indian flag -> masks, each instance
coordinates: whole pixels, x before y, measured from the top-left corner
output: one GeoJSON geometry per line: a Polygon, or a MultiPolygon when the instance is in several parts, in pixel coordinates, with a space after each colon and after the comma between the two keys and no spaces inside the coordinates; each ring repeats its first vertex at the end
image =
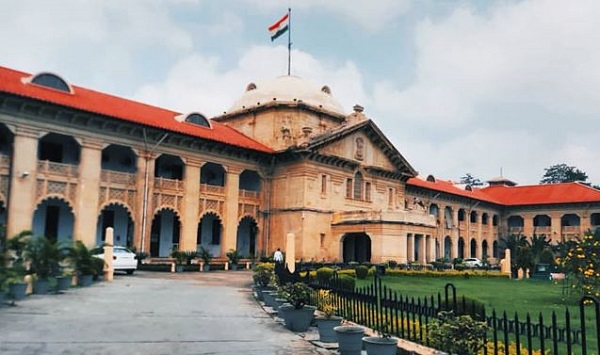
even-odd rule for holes
{"type": "Polygon", "coordinates": [[[286,14],[280,19],[275,23],[269,27],[268,28],[271,37],[271,41],[273,41],[286,32],[289,28],[289,14],[290,13],[286,14]]]}

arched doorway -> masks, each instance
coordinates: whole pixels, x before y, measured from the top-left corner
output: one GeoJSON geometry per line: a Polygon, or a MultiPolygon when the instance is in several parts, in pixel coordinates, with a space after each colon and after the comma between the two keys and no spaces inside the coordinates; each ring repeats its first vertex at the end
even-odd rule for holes
{"type": "Polygon", "coordinates": [[[457,257],[463,259],[464,259],[465,255],[465,242],[463,238],[464,237],[459,237],[458,242],[458,253],[457,257]]]}
{"type": "Polygon", "coordinates": [[[173,249],[178,249],[181,226],[179,217],[172,209],[162,209],[155,214],[152,222],[150,244],[150,256],[157,257],[168,257],[173,249]]]}
{"type": "Polygon", "coordinates": [[[33,218],[32,229],[33,235],[40,236],[44,236],[53,242],[72,241],[73,236],[74,216],[71,206],[65,201],[56,197],[52,197],[46,199],[39,203],[34,213],[33,218]]]}
{"type": "Polygon", "coordinates": [[[134,225],[128,209],[119,204],[110,204],[105,206],[98,217],[96,241],[97,245],[101,245],[105,240],[106,227],[112,227],[114,231],[113,236],[113,245],[129,247],[133,245],[133,229],[134,225]]]}
{"type": "Polygon", "coordinates": [[[470,244],[470,256],[471,258],[475,258],[477,255],[477,241],[473,238],[472,237],[470,244]]]}
{"type": "Polygon", "coordinates": [[[446,236],[444,239],[444,257],[447,259],[451,259],[452,257],[452,240],[450,236],[446,236]]]}
{"type": "Polygon", "coordinates": [[[489,257],[488,244],[487,240],[483,240],[482,243],[482,258],[486,259],[487,258],[489,257]]]}
{"type": "Polygon", "coordinates": [[[240,222],[238,226],[237,233],[237,237],[236,248],[239,253],[243,256],[256,256],[257,246],[257,233],[258,227],[256,222],[253,217],[245,216],[240,222]]]}
{"type": "Polygon", "coordinates": [[[360,262],[370,262],[371,258],[371,240],[369,236],[365,233],[346,233],[342,238],[342,244],[343,262],[349,262],[353,261],[360,262]]]}
{"type": "Polygon", "coordinates": [[[203,247],[211,252],[215,256],[221,256],[221,244],[222,224],[218,215],[209,212],[203,215],[198,225],[197,232],[197,250],[203,247]]]}

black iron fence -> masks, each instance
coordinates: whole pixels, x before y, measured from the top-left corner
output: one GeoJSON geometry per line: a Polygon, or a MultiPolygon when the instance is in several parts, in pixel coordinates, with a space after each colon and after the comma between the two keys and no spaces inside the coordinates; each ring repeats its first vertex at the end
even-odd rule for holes
{"type": "MultiPolygon", "coordinates": [[[[456,314],[467,314],[478,320],[487,322],[488,327],[483,354],[505,355],[512,354],[535,354],[598,355],[600,351],[600,301],[595,297],[586,296],[580,300],[579,307],[580,313],[579,324],[573,324],[571,315],[567,308],[563,316],[553,312],[550,320],[545,319],[541,313],[535,319],[528,313],[524,318],[516,314],[510,317],[504,312],[500,315],[494,310],[488,313],[482,304],[464,297],[457,297],[456,290],[453,284],[447,284],[443,293],[426,297],[410,297],[402,295],[384,285],[379,277],[375,276],[373,284],[352,290],[346,287],[335,277],[327,282],[321,282],[308,274],[302,280],[316,290],[323,289],[330,290],[338,314],[348,320],[375,329],[386,329],[389,334],[421,344],[429,345],[427,334],[428,325],[431,320],[436,318],[439,312],[452,310],[456,314]],[[586,311],[595,312],[588,317],[586,311]]],[[[315,305],[320,301],[316,292],[315,305]]]]}

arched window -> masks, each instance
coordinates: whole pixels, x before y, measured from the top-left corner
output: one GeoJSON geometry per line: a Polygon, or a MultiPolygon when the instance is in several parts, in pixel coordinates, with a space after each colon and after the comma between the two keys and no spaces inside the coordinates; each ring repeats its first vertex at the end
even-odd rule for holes
{"type": "Polygon", "coordinates": [[[53,89],[61,91],[68,93],[71,93],[71,88],[67,82],[63,79],[56,75],[51,73],[41,73],[32,77],[30,81],[31,83],[53,89]]]}
{"type": "Polygon", "coordinates": [[[190,113],[185,119],[186,122],[192,123],[201,126],[209,128],[211,128],[211,126],[209,120],[204,116],[198,113],[190,113]]]}

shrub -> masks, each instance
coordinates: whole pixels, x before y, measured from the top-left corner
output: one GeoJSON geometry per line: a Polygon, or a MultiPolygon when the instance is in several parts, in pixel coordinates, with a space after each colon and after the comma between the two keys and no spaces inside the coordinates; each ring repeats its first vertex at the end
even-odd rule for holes
{"type": "Polygon", "coordinates": [[[339,275],[338,278],[338,287],[343,290],[350,291],[354,291],[356,282],[355,278],[349,275],[339,275]]]}
{"type": "Polygon", "coordinates": [[[267,287],[269,284],[274,274],[274,265],[270,263],[259,263],[254,267],[253,274],[253,279],[255,283],[262,287],[267,287]]]}
{"type": "Polygon", "coordinates": [[[322,267],[316,270],[316,277],[318,282],[321,283],[326,283],[330,281],[333,275],[333,269],[328,267],[322,267]]]}
{"type": "Polygon", "coordinates": [[[367,276],[369,271],[368,267],[363,265],[360,265],[355,268],[356,278],[359,279],[365,279],[367,276]]]}
{"type": "Polygon", "coordinates": [[[438,319],[434,319],[429,325],[427,335],[430,345],[435,348],[456,355],[464,355],[477,354],[479,350],[484,347],[484,337],[486,333],[487,327],[486,323],[473,320],[469,315],[456,316],[452,311],[448,312],[439,312],[438,319]]]}
{"type": "Polygon", "coordinates": [[[459,271],[463,271],[467,269],[468,267],[466,265],[462,264],[456,264],[455,266],[455,270],[459,271]]]}
{"type": "Polygon", "coordinates": [[[358,267],[359,263],[355,261],[352,261],[348,263],[348,266],[353,269],[355,269],[357,265],[358,267]]]}
{"type": "Polygon", "coordinates": [[[304,305],[309,303],[311,299],[312,289],[307,285],[301,282],[294,283],[289,283],[281,287],[281,292],[282,296],[296,309],[300,309],[304,307],[304,305]]]}
{"type": "Polygon", "coordinates": [[[393,260],[388,260],[387,264],[389,268],[395,269],[396,268],[398,264],[397,261],[393,260]]]}

